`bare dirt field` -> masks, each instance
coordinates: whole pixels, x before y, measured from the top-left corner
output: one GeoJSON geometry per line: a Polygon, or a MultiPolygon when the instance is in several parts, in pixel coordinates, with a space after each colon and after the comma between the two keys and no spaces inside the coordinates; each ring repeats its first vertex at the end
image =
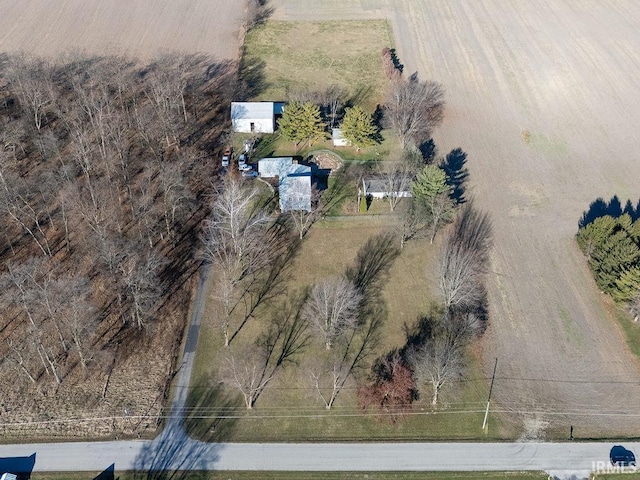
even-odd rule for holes
{"type": "Polygon", "coordinates": [[[159,52],[182,52],[207,54],[219,60],[236,60],[241,42],[240,29],[245,2],[241,0],[77,0],[60,0],[53,2],[38,0],[0,0],[0,51],[23,51],[40,55],[55,56],[68,51],[81,51],[88,54],[125,54],[145,59],[159,52]]]}
{"type": "Polygon", "coordinates": [[[421,78],[433,78],[447,87],[447,118],[435,135],[442,154],[458,146],[468,153],[473,195],[481,206],[491,212],[495,225],[496,244],[490,280],[491,326],[484,339],[485,368],[492,369],[495,356],[500,359],[494,393],[500,408],[514,412],[519,420],[541,419],[555,435],[568,435],[571,424],[578,436],[637,435],[640,424],[640,379],[637,359],[631,354],[614,319],[609,314],[573,240],[581,214],[597,196],[638,199],[637,126],[640,122],[640,53],[640,4],[631,0],[538,0],[506,2],[499,0],[450,1],[437,0],[275,0],[275,18],[285,20],[332,20],[388,17],[392,22],[398,53],[407,73],[418,72],[421,78]]]}

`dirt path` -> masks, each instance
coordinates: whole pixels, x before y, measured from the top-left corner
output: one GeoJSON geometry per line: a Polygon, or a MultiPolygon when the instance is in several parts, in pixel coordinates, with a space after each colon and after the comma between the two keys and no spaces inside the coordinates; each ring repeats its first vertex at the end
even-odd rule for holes
{"type": "Polygon", "coordinates": [[[240,27],[245,1],[238,0],[59,0],[54,3],[41,0],[0,0],[0,51],[23,51],[44,55],[56,55],[69,51],[82,51],[88,53],[128,54],[146,59],[159,52],[168,51],[208,54],[220,60],[237,58],[240,45],[240,27]]]}
{"type": "Polygon", "coordinates": [[[546,412],[540,416],[550,422],[550,428],[562,431],[573,423],[577,434],[637,434],[640,418],[634,415],[640,411],[640,380],[637,362],[625,346],[622,335],[608,315],[573,240],[579,217],[595,197],[639,198],[640,163],[636,158],[636,133],[640,118],[639,84],[640,4],[631,0],[538,0],[507,2],[500,0],[453,1],[449,0],[327,0],[323,1],[277,0],[277,19],[330,19],[387,16],[394,26],[398,50],[407,72],[418,71],[422,78],[431,77],[447,86],[448,116],[435,138],[443,154],[458,146],[468,153],[473,195],[481,206],[491,212],[495,223],[496,242],[490,288],[492,324],[485,338],[486,364],[492,368],[494,356],[499,357],[498,378],[494,392],[503,408],[520,412],[546,412]]]}

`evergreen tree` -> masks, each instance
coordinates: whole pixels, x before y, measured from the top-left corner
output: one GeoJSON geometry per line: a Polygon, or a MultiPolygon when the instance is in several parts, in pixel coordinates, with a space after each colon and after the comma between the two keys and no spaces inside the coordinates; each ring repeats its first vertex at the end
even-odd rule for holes
{"type": "Polygon", "coordinates": [[[617,220],[608,215],[606,216],[600,217],[579,230],[577,237],[578,244],[584,254],[590,259],[594,251],[600,248],[613,233],[616,229],[617,225],[617,220]]]}
{"type": "Polygon", "coordinates": [[[624,230],[620,230],[611,236],[598,248],[593,251],[592,256],[589,262],[595,274],[595,280],[601,290],[608,293],[612,293],[616,287],[616,282],[623,272],[635,266],[640,258],[640,250],[624,230]]]}
{"type": "Polygon", "coordinates": [[[377,132],[377,129],[373,122],[372,116],[359,106],[346,109],[344,118],[341,127],[343,137],[349,141],[358,152],[361,148],[365,148],[376,143],[374,136],[377,132]]]}
{"type": "Polygon", "coordinates": [[[412,195],[415,201],[423,204],[425,213],[427,217],[427,222],[430,226],[430,241],[432,243],[440,226],[450,221],[454,211],[455,202],[451,197],[451,188],[448,184],[446,174],[443,169],[435,165],[426,165],[423,169],[417,176],[411,186],[412,195]]]}
{"type": "Polygon", "coordinates": [[[443,193],[450,193],[450,188],[447,182],[446,174],[443,169],[435,165],[426,165],[417,176],[411,187],[412,195],[417,198],[426,199],[431,199],[443,193]]]}
{"type": "Polygon", "coordinates": [[[640,293],[640,266],[636,266],[624,271],[616,281],[615,284],[615,289],[612,293],[613,300],[624,302],[630,302],[640,293]]]}
{"type": "Polygon", "coordinates": [[[293,142],[296,152],[301,141],[307,141],[309,146],[324,136],[325,132],[325,125],[322,121],[320,114],[320,110],[318,106],[310,102],[301,103],[294,101],[285,106],[282,117],[278,120],[278,126],[280,134],[286,139],[293,142]]]}

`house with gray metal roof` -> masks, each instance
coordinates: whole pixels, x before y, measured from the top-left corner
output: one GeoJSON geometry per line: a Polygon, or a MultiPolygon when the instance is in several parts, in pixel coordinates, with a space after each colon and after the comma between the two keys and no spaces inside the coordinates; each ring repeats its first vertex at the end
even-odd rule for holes
{"type": "Polygon", "coordinates": [[[293,210],[311,210],[312,170],[310,166],[299,164],[291,157],[274,157],[270,158],[263,158],[258,161],[258,172],[261,178],[278,178],[278,182],[279,202],[281,211],[285,212],[293,210]]]}

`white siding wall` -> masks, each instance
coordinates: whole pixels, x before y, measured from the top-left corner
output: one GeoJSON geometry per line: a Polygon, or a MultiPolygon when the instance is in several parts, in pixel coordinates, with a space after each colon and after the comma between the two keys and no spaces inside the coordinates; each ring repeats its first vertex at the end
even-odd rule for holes
{"type": "Polygon", "coordinates": [[[232,119],[233,129],[235,132],[248,133],[252,133],[251,124],[252,122],[254,126],[253,132],[258,133],[273,133],[274,129],[273,120],[271,119],[232,119]]]}

